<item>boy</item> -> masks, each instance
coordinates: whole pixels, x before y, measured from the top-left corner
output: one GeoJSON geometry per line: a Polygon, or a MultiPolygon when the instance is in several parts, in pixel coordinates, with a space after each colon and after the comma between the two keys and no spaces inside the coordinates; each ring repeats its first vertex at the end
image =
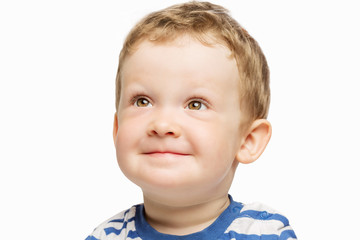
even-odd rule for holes
{"type": "Polygon", "coordinates": [[[116,110],[113,133],[118,163],[123,173],[143,190],[144,202],[116,215],[96,228],[86,240],[109,239],[169,239],[297,239],[286,218],[260,204],[245,205],[234,201],[228,194],[238,163],[251,163],[259,157],[265,148],[271,136],[271,125],[266,119],[270,97],[268,68],[265,57],[255,40],[227,14],[227,9],[205,2],[190,2],[184,4],[176,5],[147,16],[134,27],[125,41],[120,57],[116,83],[116,110]]]}

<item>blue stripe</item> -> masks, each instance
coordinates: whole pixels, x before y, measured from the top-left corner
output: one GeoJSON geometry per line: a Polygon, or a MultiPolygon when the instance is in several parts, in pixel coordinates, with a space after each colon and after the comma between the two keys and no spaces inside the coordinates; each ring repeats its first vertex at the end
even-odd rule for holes
{"type": "Polygon", "coordinates": [[[232,231],[231,231],[227,234],[230,235],[229,239],[244,240],[279,240],[279,236],[274,234],[268,235],[260,235],[250,234],[252,235],[244,234],[240,234],[236,232],[232,231]]]}
{"type": "Polygon", "coordinates": [[[108,235],[112,233],[117,234],[115,235],[119,235],[120,234],[122,230],[126,228],[128,223],[134,221],[135,219],[135,217],[132,218],[128,219],[128,221],[126,221],[123,219],[114,219],[110,221],[109,220],[109,224],[111,222],[123,223],[122,227],[119,229],[117,229],[113,227],[104,228],[104,230],[107,236],[108,235]]]}
{"type": "MultiPolygon", "coordinates": [[[[108,235],[112,233],[113,233],[117,235],[121,234],[122,230],[125,229],[126,229],[128,223],[134,221],[135,219],[135,217],[129,218],[131,219],[125,220],[125,219],[127,215],[130,211],[132,209],[129,209],[125,211],[123,216],[124,216],[123,218],[110,220],[108,223],[123,223],[122,227],[119,229],[115,229],[117,228],[111,227],[105,228],[103,229],[107,236],[108,235]]],[[[88,240],[100,240],[98,239],[85,239],[88,240]]]]}
{"type": "Polygon", "coordinates": [[[114,219],[112,220],[107,223],[115,222],[119,223],[123,223],[124,221],[124,219],[114,219]]]}
{"type": "Polygon", "coordinates": [[[127,222],[125,222],[123,226],[121,227],[123,228],[117,229],[113,227],[105,228],[104,229],[104,230],[107,236],[108,235],[112,233],[117,234],[115,235],[119,235],[123,229],[125,229],[127,225],[127,222]]]}
{"type": "MultiPolygon", "coordinates": [[[[123,227],[120,229],[119,230],[112,227],[108,227],[110,228],[105,228],[104,230],[107,236],[108,235],[112,233],[117,234],[115,235],[120,235],[122,230],[126,228],[127,227],[123,227]]],[[[136,238],[138,237],[138,233],[137,235],[136,231],[129,230],[127,236],[125,237],[130,238],[136,238]]]]}
{"type": "MultiPolygon", "coordinates": [[[[126,220],[124,218],[122,219],[114,219],[108,222],[109,223],[113,222],[122,223],[126,220]]],[[[135,217],[128,219],[127,223],[128,222],[134,221],[135,217]]]]}
{"type": "Polygon", "coordinates": [[[93,236],[89,236],[84,240],[101,240],[99,239],[98,239],[93,236]]]}
{"type": "Polygon", "coordinates": [[[241,212],[240,217],[248,217],[259,220],[277,220],[282,222],[284,226],[289,226],[289,222],[287,218],[279,214],[274,214],[268,213],[264,211],[248,210],[241,212]]]}
{"type": "Polygon", "coordinates": [[[295,239],[297,238],[293,230],[286,230],[282,232],[280,236],[279,240],[286,240],[290,238],[294,238],[295,239]]]}
{"type": "MultiPolygon", "coordinates": [[[[131,223],[129,222],[134,221],[135,217],[131,218],[127,221],[123,221],[123,224],[121,228],[119,229],[117,229],[113,227],[104,228],[104,230],[106,234],[107,235],[108,235],[112,233],[117,234],[115,235],[119,235],[120,234],[122,230],[126,228],[128,223],[131,223]]],[[[124,219],[116,219],[111,221],[109,222],[119,222],[124,219]]]]}

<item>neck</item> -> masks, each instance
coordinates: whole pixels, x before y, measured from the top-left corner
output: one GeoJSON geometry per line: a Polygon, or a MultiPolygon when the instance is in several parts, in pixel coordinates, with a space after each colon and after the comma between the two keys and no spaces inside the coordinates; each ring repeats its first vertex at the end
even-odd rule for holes
{"type": "Polygon", "coordinates": [[[145,215],[146,219],[151,226],[159,232],[174,235],[186,235],[200,231],[211,225],[224,210],[229,206],[230,202],[227,194],[225,195],[213,200],[198,204],[187,206],[169,206],[159,202],[151,200],[144,195],[144,199],[145,215]]]}

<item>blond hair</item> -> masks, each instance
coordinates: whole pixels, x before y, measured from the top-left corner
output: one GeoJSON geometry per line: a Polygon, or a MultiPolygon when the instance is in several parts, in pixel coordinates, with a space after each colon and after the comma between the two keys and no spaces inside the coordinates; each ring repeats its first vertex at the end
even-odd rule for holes
{"type": "Polygon", "coordinates": [[[119,57],[119,64],[116,79],[116,109],[118,108],[120,99],[122,68],[125,58],[135,51],[138,44],[145,40],[157,42],[170,41],[184,34],[190,35],[204,44],[209,45],[215,40],[229,48],[236,60],[239,72],[241,93],[240,95],[241,105],[249,115],[249,119],[253,120],[267,117],[270,100],[269,71],[266,59],[261,49],[256,41],[228,14],[228,10],[221,6],[206,2],[201,2],[194,1],[182,4],[178,4],[156,12],[151,13],[134,26],[128,35],[125,41],[119,57]]]}

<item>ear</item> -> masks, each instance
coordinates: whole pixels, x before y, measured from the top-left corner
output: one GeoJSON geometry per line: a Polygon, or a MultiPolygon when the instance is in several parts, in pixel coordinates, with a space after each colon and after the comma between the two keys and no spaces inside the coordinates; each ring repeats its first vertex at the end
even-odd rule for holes
{"type": "Polygon", "coordinates": [[[241,163],[246,164],[251,163],[258,159],[265,149],[270,139],[272,130],[270,122],[265,119],[256,119],[251,125],[244,138],[244,139],[236,156],[237,161],[241,163]]]}
{"type": "Polygon", "coordinates": [[[113,139],[114,143],[115,143],[118,130],[118,122],[117,113],[115,113],[114,116],[113,131],[113,139]]]}

